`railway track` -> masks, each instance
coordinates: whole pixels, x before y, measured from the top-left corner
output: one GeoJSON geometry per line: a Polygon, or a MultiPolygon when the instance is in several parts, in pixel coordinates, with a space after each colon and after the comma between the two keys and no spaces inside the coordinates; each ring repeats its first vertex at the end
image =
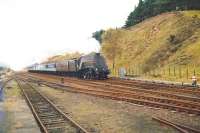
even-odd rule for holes
{"type": "Polygon", "coordinates": [[[200,108],[199,103],[185,100],[174,100],[176,99],[157,97],[152,95],[148,95],[144,93],[137,93],[130,91],[123,91],[122,89],[112,88],[112,89],[108,87],[104,86],[97,86],[86,83],[79,83],[74,81],[70,81],[74,83],[69,83],[67,84],[68,86],[54,82],[49,82],[43,81],[43,83],[40,79],[40,83],[41,83],[50,87],[59,88],[64,88],[63,90],[69,91],[71,92],[82,93],[100,97],[108,98],[125,101],[137,104],[149,106],[174,110],[182,112],[188,112],[186,113],[196,114],[200,115],[200,108]]]}
{"type": "Polygon", "coordinates": [[[146,89],[150,89],[162,91],[175,92],[186,94],[189,94],[196,95],[200,96],[200,89],[197,87],[184,86],[172,84],[157,83],[153,82],[145,81],[129,80],[121,79],[112,78],[104,82],[115,84],[129,86],[133,86],[142,88],[146,89]]]}
{"type": "MultiPolygon", "coordinates": [[[[96,81],[94,80],[90,81],[86,81],[88,82],[96,84],[100,84],[106,86],[104,85],[111,86],[117,86],[122,88],[143,89],[149,90],[162,92],[166,94],[168,93],[175,94],[183,95],[193,97],[200,97],[200,89],[195,88],[191,87],[182,86],[178,85],[165,84],[159,83],[155,83],[142,81],[132,80],[124,80],[113,78],[115,79],[111,78],[110,79],[101,81],[101,80],[96,81]]],[[[50,79],[55,79],[57,80],[61,78],[60,76],[51,75],[39,74],[35,74],[37,77],[37,75],[41,75],[43,77],[50,79]]],[[[74,79],[75,80],[79,80],[75,78],[71,78],[65,77],[66,80],[70,79],[70,80],[74,79]]]]}
{"type": "Polygon", "coordinates": [[[87,131],[74,121],[66,115],[47,98],[38,91],[30,84],[24,81],[17,79],[18,84],[23,93],[28,104],[41,130],[41,132],[46,133],[66,133],[70,132],[77,133],[88,133],[87,131]]]}
{"type": "MultiPolygon", "coordinates": [[[[114,92],[118,92],[118,91],[126,93],[135,93],[143,95],[153,95],[159,97],[164,97],[176,100],[184,100],[193,102],[196,106],[196,104],[198,105],[200,101],[200,98],[188,96],[183,95],[179,94],[176,94],[168,92],[164,92],[156,90],[152,90],[144,89],[133,87],[124,86],[112,84],[103,83],[99,82],[89,81],[85,82],[84,80],[80,80],[71,78],[64,78],[66,79],[65,82],[67,83],[71,83],[71,84],[75,83],[81,85],[89,86],[94,88],[98,88],[96,87],[106,90],[112,90],[114,92]]],[[[57,80],[58,82],[58,79],[57,80]]]]}
{"type": "Polygon", "coordinates": [[[137,92],[138,93],[148,94],[157,95],[157,96],[171,98],[179,100],[181,99],[182,100],[186,100],[194,102],[197,102],[197,105],[200,101],[200,98],[196,97],[188,96],[181,94],[175,94],[171,92],[165,91],[164,89],[164,91],[148,89],[138,88],[136,87],[124,86],[113,84],[109,84],[100,82],[96,82],[92,81],[85,82],[81,80],[75,79],[71,79],[70,78],[66,79],[66,82],[69,83],[69,82],[71,83],[75,83],[79,84],[81,83],[81,84],[93,87],[97,87],[106,88],[107,90],[112,89],[114,91],[121,91],[129,93],[137,92]]]}
{"type": "Polygon", "coordinates": [[[156,117],[152,117],[152,119],[161,123],[172,127],[182,133],[200,133],[200,130],[189,127],[178,123],[175,123],[165,119],[156,117]]]}

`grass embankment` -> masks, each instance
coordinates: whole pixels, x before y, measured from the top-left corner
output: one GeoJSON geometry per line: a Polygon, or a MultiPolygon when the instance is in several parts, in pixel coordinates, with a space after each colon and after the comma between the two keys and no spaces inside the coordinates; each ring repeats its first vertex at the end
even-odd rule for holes
{"type": "Polygon", "coordinates": [[[180,81],[185,81],[189,80],[194,73],[200,77],[200,11],[186,11],[182,12],[177,12],[165,13],[152,18],[146,20],[134,26],[127,29],[111,29],[106,31],[103,36],[102,51],[106,57],[110,66],[111,70],[114,62],[116,70],[121,67],[126,67],[130,75],[141,75],[150,78],[163,79],[167,80],[180,81]]]}

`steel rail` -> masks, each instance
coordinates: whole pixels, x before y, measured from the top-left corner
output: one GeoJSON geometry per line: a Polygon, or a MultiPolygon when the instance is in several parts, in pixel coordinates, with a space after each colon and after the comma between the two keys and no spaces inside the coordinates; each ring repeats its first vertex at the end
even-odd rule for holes
{"type": "MultiPolygon", "coordinates": [[[[118,94],[122,94],[128,97],[136,97],[140,99],[143,99],[153,101],[162,101],[162,103],[166,103],[177,104],[187,105],[187,107],[194,108],[196,108],[200,110],[200,104],[197,102],[184,101],[177,99],[165,98],[157,97],[150,95],[151,96],[147,95],[144,95],[144,93],[139,93],[132,91],[127,91],[122,89],[118,89],[117,87],[115,88],[111,87],[113,88],[107,87],[109,88],[101,86],[97,87],[96,85],[91,85],[86,83],[82,83],[78,85],[82,85],[84,87],[91,87],[96,88],[94,89],[100,89],[105,91],[109,93],[118,94]]],[[[78,84],[77,82],[76,84],[78,84]]],[[[70,86],[72,86],[71,84],[70,86]]]]}
{"type": "MultiPolygon", "coordinates": [[[[200,102],[200,98],[196,97],[193,97],[184,95],[176,94],[172,94],[172,91],[166,92],[162,92],[162,90],[158,90],[148,89],[147,88],[145,89],[141,87],[137,87],[123,86],[117,85],[112,83],[112,84],[105,83],[106,81],[105,82],[99,81],[98,82],[90,81],[88,80],[87,82],[92,84],[99,85],[103,87],[104,86],[111,87],[120,88],[124,90],[129,90],[134,91],[147,93],[152,94],[156,94],[160,96],[168,97],[177,99],[188,100],[195,102],[200,102]]],[[[82,82],[80,81],[84,82],[84,80],[77,80],[79,79],[65,77],[66,80],[69,81],[75,81],[82,82]]],[[[49,76],[50,78],[54,78],[58,80],[58,76],[54,76],[44,75],[48,77],[49,76]]],[[[151,86],[146,86],[149,87],[151,88],[151,86]]],[[[143,86],[142,84],[141,86],[143,86]]],[[[180,91],[181,93],[181,90],[180,91]]]]}
{"type": "Polygon", "coordinates": [[[192,128],[193,127],[189,127],[178,123],[172,122],[168,120],[162,118],[156,117],[152,117],[152,119],[164,124],[168,125],[176,129],[182,133],[192,133],[190,132],[196,133],[200,133],[200,130],[192,128]]]}
{"type": "MultiPolygon", "coordinates": [[[[122,94],[127,96],[128,97],[132,96],[133,98],[133,96],[138,98],[143,99],[154,101],[162,101],[162,103],[180,104],[184,105],[191,108],[196,108],[200,109],[200,104],[198,102],[184,101],[179,99],[165,98],[158,97],[152,96],[150,96],[146,95],[145,97],[144,93],[137,93],[133,91],[129,90],[124,90],[123,88],[119,89],[118,89],[116,85],[116,88],[111,87],[99,86],[98,90],[99,89],[101,89],[107,91],[111,93],[122,93],[122,94]]],[[[84,83],[76,82],[76,84],[82,85],[86,85],[85,87],[87,86],[96,88],[97,90],[97,86],[96,85],[92,85],[88,83],[84,83]]],[[[70,86],[72,86],[71,84],[70,86]]]]}
{"type": "MultiPolygon", "coordinates": [[[[26,83],[32,89],[40,96],[52,107],[60,114],[61,114],[62,118],[66,119],[68,123],[69,121],[71,125],[76,128],[78,133],[88,133],[85,129],[80,126],[80,125],[70,118],[57,107],[45,96],[38,91],[31,85],[27,83],[26,83]]],[[[37,110],[36,109],[36,105],[33,103],[31,101],[28,95],[27,94],[27,93],[22,86],[20,82],[19,84],[19,82],[17,79],[18,84],[24,95],[25,96],[30,108],[31,108],[32,112],[33,112],[34,116],[36,119],[39,125],[42,132],[47,133],[52,131],[48,129],[50,128],[47,128],[44,123],[40,117],[40,115],[39,115],[37,110]]],[[[30,98],[33,99],[33,98],[34,97],[30,98]]]]}
{"type": "MultiPolygon", "coordinates": [[[[134,83],[139,83],[144,84],[148,86],[150,85],[151,86],[155,85],[155,87],[162,87],[164,89],[165,87],[170,88],[177,89],[183,91],[181,90],[188,92],[188,93],[193,92],[195,92],[200,93],[200,89],[193,89],[195,88],[199,88],[197,87],[186,86],[173,84],[162,83],[156,82],[146,81],[138,80],[134,79],[134,80],[127,79],[115,78],[111,77],[111,78],[106,79],[108,80],[104,80],[102,81],[109,82],[115,82],[117,81],[122,82],[126,84],[132,83],[136,84],[134,83]]],[[[28,75],[35,75],[46,76],[50,76],[56,78],[62,77],[58,75],[44,74],[33,73],[28,75]]],[[[97,80],[96,81],[100,82],[103,80],[97,80]]],[[[24,75],[26,75],[25,73],[24,75]]],[[[66,76],[65,78],[67,78],[66,76]]]]}
{"type": "MultiPolygon", "coordinates": [[[[135,83],[135,82],[139,83],[138,82],[140,83],[153,84],[165,87],[166,86],[171,88],[176,87],[180,89],[189,90],[193,91],[195,89],[199,89],[200,87],[198,86],[194,87],[190,85],[178,84],[171,82],[172,83],[159,82],[147,80],[132,79],[128,79],[116,78],[110,77],[109,80],[121,81],[125,81],[126,83],[126,81],[130,83],[135,83]]],[[[200,93],[200,90],[196,90],[199,91],[200,93]]]]}
{"type": "Polygon", "coordinates": [[[44,83],[40,83],[52,88],[56,88],[65,91],[67,91],[75,93],[81,93],[90,95],[100,97],[112,99],[114,100],[118,100],[125,101],[137,104],[143,105],[147,105],[152,107],[156,107],[168,109],[175,110],[182,112],[193,113],[191,114],[196,114],[200,115],[200,110],[177,106],[163,103],[156,102],[145,100],[138,99],[124,96],[119,95],[119,93],[111,92],[108,93],[107,91],[98,90],[92,89],[94,90],[84,88],[84,89],[79,87],[75,87],[63,85],[58,84],[54,83],[52,84],[48,82],[44,83]]]}
{"type": "MultiPolygon", "coordinates": [[[[139,88],[135,88],[126,86],[122,86],[116,85],[115,84],[109,85],[105,83],[101,83],[99,82],[95,83],[92,81],[88,81],[88,83],[83,83],[84,81],[76,79],[67,78],[65,78],[69,80],[66,82],[74,81],[72,82],[76,81],[80,83],[81,81],[83,85],[84,84],[87,84],[91,86],[92,86],[92,84],[96,86],[97,85],[102,88],[102,87],[106,86],[104,87],[107,87],[107,89],[110,89],[111,87],[115,89],[117,88],[122,90],[123,91],[127,90],[130,91],[140,92],[145,93],[156,95],[164,97],[171,98],[179,100],[182,99],[180,100],[185,100],[194,102],[198,102],[198,103],[200,102],[200,98],[187,96],[183,95],[172,94],[168,92],[163,92],[156,90],[151,90],[139,88]]],[[[58,81],[58,78],[57,79],[58,81]]]]}
{"type": "MultiPolygon", "coordinates": [[[[186,112],[200,115],[200,110],[197,106],[192,104],[189,102],[184,102],[184,103],[176,101],[171,101],[171,103],[166,102],[169,101],[168,99],[164,99],[153,97],[144,96],[140,95],[136,95],[136,93],[133,97],[133,94],[126,93],[122,92],[116,92],[112,90],[112,91],[107,88],[107,91],[106,89],[102,90],[95,88],[89,88],[86,86],[73,86],[69,84],[67,85],[69,86],[64,85],[61,87],[68,87],[67,91],[68,90],[69,92],[69,88],[72,88],[77,90],[82,93],[90,94],[95,95],[97,96],[100,92],[101,94],[100,96],[102,97],[102,92],[106,96],[105,94],[110,94],[110,98],[121,100],[126,101],[132,102],[137,104],[139,103],[145,105],[149,105],[158,107],[159,106],[163,108],[168,108],[173,110],[177,110],[181,112],[186,112]],[[185,104],[183,105],[182,106],[178,104],[185,104]],[[162,100],[168,100],[165,102],[162,100]],[[190,107],[191,105],[192,107],[192,108],[190,107]],[[131,96],[132,94],[132,98],[131,96]],[[114,96],[116,97],[113,97],[114,96]],[[121,98],[122,97],[124,98],[121,98]],[[153,99],[155,100],[152,100],[153,99]],[[156,105],[153,105],[154,104],[156,105]],[[196,108],[198,109],[195,109],[196,108]]],[[[53,84],[58,85],[60,86],[61,85],[57,83],[53,83],[53,84]]],[[[44,81],[47,82],[45,83],[52,84],[52,82],[48,82],[44,81]]],[[[94,85],[93,87],[95,87],[94,85]]]]}
{"type": "Polygon", "coordinates": [[[187,88],[182,86],[170,85],[162,83],[163,84],[159,83],[154,83],[141,81],[133,80],[119,80],[121,79],[115,80],[114,79],[112,80],[111,79],[104,81],[107,83],[112,83],[122,85],[129,86],[133,86],[143,88],[157,90],[159,90],[173,92],[180,92],[184,94],[196,94],[200,95],[200,90],[195,88],[191,88],[189,87],[187,88]]]}
{"type": "Polygon", "coordinates": [[[27,101],[28,105],[32,112],[40,128],[41,132],[46,133],[48,133],[47,129],[44,125],[36,112],[36,110],[34,108],[32,103],[31,102],[29,98],[22,87],[22,86],[19,81],[19,80],[16,79],[16,83],[17,82],[20,89],[25,97],[26,101],[27,101]]]}
{"type": "MultiPolygon", "coordinates": [[[[79,132],[84,133],[88,133],[88,131],[87,131],[76,122],[71,118],[69,117],[64,113],[52,102],[45,96],[43,94],[36,90],[39,94],[47,100],[54,108],[68,120],[79,129],[79,132]]],[[[31,84],[30,86],[33,88],[34,88],[31,84]]]]}
{"type": "Polygon", "coordinates": [[[164,124],[170,126],[179,131],[182,133],[189,133],[187,130],[183,129],[182,128],[177,126],[177,125],[174,124],[159,118],[153,117],[152,119],[164,124]]]}
{"type": "Polygon", "coordinates": [[[154,94],[154,95],[156,94],[160,96],[168,97],[180,100],[180,99],[184,100],[188,100],[194,102],[198,102],[198,103],[200,102],[200,98],[187,96],[183,95],[172,94],[168,92],[163,92],[156,90],[152,90],[142,89],[125,86],[123,86],[112,84],[112,85],[104,83],[95,82],[91,81],[89,81],[86,83],[80,80],[74,79],[68,79],[67,83],[68,82],[70,82],[70,80],[74,82],[83,84],[90,86],[94,86],[93,87],[98,85],[100,87],[107,87],[107,89],[109,89],[113,88],[113,89],[122,91],[127,92],[125,91],[132,92],[141,92],[145,93],[154,94]]]}

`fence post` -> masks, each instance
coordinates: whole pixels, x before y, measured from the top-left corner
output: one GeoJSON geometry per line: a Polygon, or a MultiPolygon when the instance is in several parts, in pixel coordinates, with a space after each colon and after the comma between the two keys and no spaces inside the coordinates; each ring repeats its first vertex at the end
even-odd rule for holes
{"type": "Polygon", "coordinates": [[[116,69],[115,67],[114,70],[114,76],[117,76],[116,69]]]}
{"type": "Polygon", "coordinates": [[[138,75],[140,76],[141,75],[140,70],[140,63],[138,66],[138,75]]]}
{"type": "Polygon", "coordinates": [[[138,64],[138,74],[140,77],[140,64],[138,64]]]}
{"type": "Polygon", "coordinates": [[[196,69],[194,67],[194,76],[196,76],[196,69]]]}
{"type": "Polygon", "coordinates": [[[182,78],[182,76],[181,65],[179,68],[179,77],[182,78]]]}
{"type": "Polygon", "coordinates": [[[171,72],[170,67],[169,65],[169,76],[171,75],[170,72],[171,74],[170,70],[171,72]]]}
{"type": "Polygon", "coordinates": [[[176,72],[175,67],[174,65],[174,76],[176,76],[176,72]]]}
{"type": "Polygon", "coordinates": [[[187,65],[187,71],[186,69],[187,77],[187,81],[189,77],[189,72],[188,67],[187,65]]]}
{"type": "Polygon", "coordinates": [[[163,68],[163,74],[165,77],[165,68],[163,68]]]}
{"type": "Polygon", "coordinates": [[[119,71],[120,73],[119,68],[121,67],[117,68],[117,77],[119,77],[119,71]]]}

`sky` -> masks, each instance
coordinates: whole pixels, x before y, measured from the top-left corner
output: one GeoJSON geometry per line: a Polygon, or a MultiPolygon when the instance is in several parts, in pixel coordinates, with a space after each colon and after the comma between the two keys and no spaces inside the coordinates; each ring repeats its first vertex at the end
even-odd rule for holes
{"type": "Polygon", "coordinates": [[[138,3],[138,0],[0,0],[0,63],[6,64],[15,70],[19,70],[29,65],[39,62],[44,61],[47,57],[68,52],[74,52],[78,51],[82,53],[88,53],[93,51],[98,52],[100,48],[98,42],[91,37],[93,32],[102,29],[106,29],[119,27],[123,26],[130,12],[134,10],[135,5],[138,3]]]}

